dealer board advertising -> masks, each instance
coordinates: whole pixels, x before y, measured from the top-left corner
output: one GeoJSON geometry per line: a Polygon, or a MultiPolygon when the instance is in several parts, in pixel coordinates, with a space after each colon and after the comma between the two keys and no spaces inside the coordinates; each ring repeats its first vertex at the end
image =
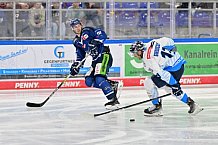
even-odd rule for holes
{"type": "MultiPolygon", "coordinates": [[[[70,73],[70,68],[72,64],[76,58],[75,49],[71,44],[62,44],[64,45],[50,44],[52,45],[42,43],[41,45],[0,45],[0,79],[29,79],[52,78],[61,78],[65,77],[65,75],[70,73]]],[[[83,68],[80,69],[80,73],[76,77],[84,76],[89,69],[92,61],[91,57],[88,57],[85,63],[83,68]]],[[[110,70],[110,75],[120,77],[120,63],[114,63],[110,70]]],[[[115,49],[111,51],[115,51],[119,49],[115,49]]],[[[120,53],[115,52],[116,55],[120,53]]]]}
{"type": "MultiPolygon", "coordinates": [[[[197,44],[191,43],[193,44],[176,44],[178,51],[180,54],[187,62],[185,65],[185,70],[184,75],[207,75],[218,74],[218,44],[209,44],[211,43],[205,44],[197,44]]],[[[138,60],[137,58],[133,58],[129,53],[129,51],[130,45],[126,45],[125,48],[125,76],[148,76],[152,74],[145,72],[144,68],[143,70],[143,65],[142,60],[138,60]]]]}
{"type": "Polygon", "coordinates": [[[187,62],[187,63],[185,66],[185,75],[203,75],[218,74],[218,44],[179,44],[175,45],[177,46],[179,52],[187,62]]]}
{"type": "MultiPolygon", "coordinates": [[[[76,57],[75,50],[70,41],[66,41],[0,41],[0,90],[39,89],[53,89],[58,86],[69,73],[70,67],[76,57]]],[[[217,46],[218,39],[187,39],[175,40],[179,53],[186,59],[187,63],[185,66],[185,75],[181,78],[180,83],[184,85],[218,84],[218,51],[217,46]]],[[[110,46],[110,49],[113,56],[113,64],[109,72],[110,79],[120,81],[124,87],[135,86],[143,86],[146,78],[152,74],[146,72],[143,68],[142,61],[134,58],[129,54],[130,44],[136,40],[110,40],[106,45],[110,46]]],[[[71,77],[63,84],[62,88],[85,88],[84,76],[89,69],[92,61],[91,57],[88,57],[84,67],[80,69],[79,75],[71,77]]],[[[143,40],[144,44],[150,40],[143,40]]]]}

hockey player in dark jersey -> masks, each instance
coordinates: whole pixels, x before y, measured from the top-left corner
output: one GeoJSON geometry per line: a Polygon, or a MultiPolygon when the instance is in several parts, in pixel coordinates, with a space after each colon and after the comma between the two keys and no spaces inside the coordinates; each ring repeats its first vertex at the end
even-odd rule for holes
{"type": "Polygon", "coordinates": [[[116,95],[118,86],[118,82],[110,80],[107,79],[107,75],[109,71],[109,68],[112,66],[113,58],[110,52],[110,50],[108,46],[104,46],[104,42],[107,38],[107,37],[106,33],[102,30],[98,28],[88,27],[83,27],[83,26],[80,20],[76,18],[77,19],[72,19],[70,24],[73,31],[76,35],[74,39],[73,40],[73,44],[76,48],[76,56],[77,54],[76,60],[72,65],[70,71],[71,71],[71,75],[75,75],[79,73],[80,67],[78,68],[76,67],[79,63],[81,61],[85,58],[86,54],[88,54],[92,56],[92,62],[90,70],[89,70],[85,76],[85,84],[89,87],[93,87],[101,89],[109,101],[105,105],[106,109],[112,109],[119,104],[119,102],[116,95]]]}

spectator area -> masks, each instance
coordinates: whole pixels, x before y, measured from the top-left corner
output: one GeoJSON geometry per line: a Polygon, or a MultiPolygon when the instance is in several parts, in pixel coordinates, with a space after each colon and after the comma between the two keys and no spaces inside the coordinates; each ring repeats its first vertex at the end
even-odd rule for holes
{"type": "Polygon", "coordinates": [[[202,34],[208,34],[207,36],[217,37],[216,31],[218,26],[218,12],[214,13],[218,5],[216,1],[206,2],[191,2],[190,5],[186,2],[176,2],[172,10],[170,2],[163,1],[163,2],[158,1],[144,2],[124,2],[126,1],[111,3],[109,1],[101,2],[52,2],[50,6],[45,2],[42,1],[39,8],[35,8],[36,2],[19,2],[12,0],[9,2],[0,2],[0,40],[10,39],[8,40],[27,39],[59,39],[70,39],[74,37],[69,24],[69,20],[76,17],[80,18],[86,26],[98,27],[104,29],[109,35],[113,33],[115,39],[136,38],[154,38],[164,36],[171,36],[179,38],[194,37],[198,37],[202,34]],[[46,19],[39,19],[35,24],[35,16],[29,16],[37,10],[41,14],[40,18],[46,17],[46,19]],[[47,9],[51,9],[51,14],[47,14],[47,9]],[[13,10],[15,9],[15,16],[13,10]]]}

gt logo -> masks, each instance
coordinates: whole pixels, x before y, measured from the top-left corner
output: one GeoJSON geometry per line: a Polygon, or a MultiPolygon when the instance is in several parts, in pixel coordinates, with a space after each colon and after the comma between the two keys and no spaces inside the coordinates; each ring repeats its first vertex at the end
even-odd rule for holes
{"type": "Polygon", "coordinates": [[[54,49],[54,53],[55,57],[60,58],[64,58],[64,54],[65,54],[63,50],[64,50],[64,47],[62,46],[58,46],[54,49]]]}

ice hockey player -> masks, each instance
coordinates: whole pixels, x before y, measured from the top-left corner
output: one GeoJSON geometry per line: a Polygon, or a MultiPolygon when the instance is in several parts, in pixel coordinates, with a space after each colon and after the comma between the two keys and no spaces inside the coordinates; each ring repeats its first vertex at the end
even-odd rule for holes
{"type": "Polygon", "coordinates": [[[106,98],[110,101],[105,104],[105,108],[108,109],[113,109],[117,107],[120,104],[116,95],[119,83],[120,82],[109,80],[107,77],[109,70],[109,69],[112,65],[113,61],[113,58],[111,54],[109,46],[104,46],[104,42],[107,38],[107,37],[106,33],[102,30],[98,28],[88,27],[83,27],[83,25],[79,19],[76,18],[71,20],[70,24],[73,31],[76,35],[74,39],[73,40],[73,44],[76,48],[76,60],[72,65],[70,71],[73,76],[79,73],[79,71],[81,67],[78,68],[76,67],[79,63],[81,61],[85,58],[86,54],[88,54],[93,57],[92,58],[92,62],[90,70],[86,73],[85,78],[85,84],[89,87],[93,87],[101,89],[106,97],[106,98]]]}
{"type": "MultiPolygon", "coordinates": [[[[130,48],[130,54],[139,59],[143,61],[143,66],[146,71],[152,73],[153,75],[145,80],[144,86],[150,99],[158,97],[158,88],[164,87],[166,92],[170,93],[178,99],[189,106],[188,114],[196,114],[203,110],[199,105],[184,92],[182,90],[179,82],[183,74],[184,70],[184,65],[186,62],[182,56],[178,52],[173,40],[171,38],[164,37],[152,40],[145,45],[140,41],[134,42],[130,48]]],[[[152,101],[153,106],[148,108],[144,110],[145,115],[155,116],[162,115],[162,104],[161,99],[156,99],[152,101]]]]}

